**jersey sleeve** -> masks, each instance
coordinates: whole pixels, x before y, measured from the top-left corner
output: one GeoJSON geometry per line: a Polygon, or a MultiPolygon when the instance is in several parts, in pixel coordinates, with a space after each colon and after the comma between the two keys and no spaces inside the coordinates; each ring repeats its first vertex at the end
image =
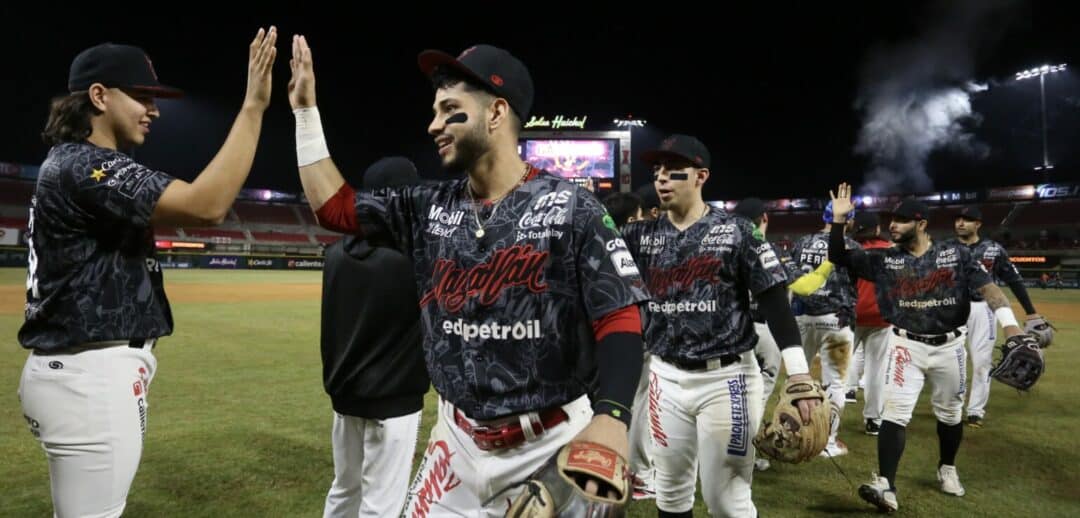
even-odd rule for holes
{"type": "Polygon", "coordinates": [[[370,239],[387,239],[404,252],[413,249],[413,227],[421,224],[420,220],[423,216],[422,207],[430,197],[430,188],[422,186],[408,186],[404,187],[391,187],[375,190],[356,190],[355,205],[357,221],[361,231],[360,235],[370,239]]]}
{"type": "Polygon", "coordinates": [[[752,223],[744,218],[738,217],[734,219],[741,236],[737,257],[737,265],[740,277],[749,288],[753,295],[757,295],[778,284],[786,286],[789,281],[788,277],[777,253],[770,243],[755,235],[752,223]]]}
{"type": "Polygon", "coordinates": [[[1012,263],[1008,254],[1005,248],[997,243],[998,252],[993,266],[995,275],[1007,284],[1018,282],[1023,280],[1016,266],[1012,263]]]}
{"type": "Polygon", "coordinates": [[[961,270],[967,280],[970,290],[976,290],[992,282],[990,275],[980,261],[976,260],[967,247],[958,245],[956,248],[959,252],[959,261],[961,270]]]}
{"type": "Polygon", "coordinates": [[[620,233],[625,244],[632,257],[637,261],[640,261],[641,245],[640,247],[641,236],[644,230],[645,222],[639,221],[629,223],[625,225],[620,229],[620,233]]]}
{"type": "Polygon", "coordinates": [[[589,319],[594,321],[618,309],[647,300],[648,296],[636,263],[625,241],[616,229],[614,221],[595,197],[585,189],[575,188],[577,202],[575,206],[574,221],[575,265],[583,302],[589,319]]]}
{"type": "Polygon", "coordinates": [[[140,227],[148,227],[157,203],[165,189],[175,178],[165,173],[148,168],[117,152],[96,155],[77,166],[67,169],[63,182],[64,187],[78,207],[97,218],[115,221],[126,221],[140,227]]]}

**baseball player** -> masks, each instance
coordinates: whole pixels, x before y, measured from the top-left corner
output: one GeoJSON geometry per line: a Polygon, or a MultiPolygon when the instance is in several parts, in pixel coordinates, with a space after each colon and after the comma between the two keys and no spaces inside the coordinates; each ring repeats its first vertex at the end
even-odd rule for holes
{"type": "MultiPolygon", "coordinates": [[[[776,342],[771,333],[764,317],[759,311],[756,298],[751,297],[750,314],[758,340],[754,348],[756,360],[760,366],[763,382],[762,404],[764,408],[772,394],[780,371],[781,354],[776,342]]],[[[813,272],[804,275],[787,252],[774,245],[773,249],[785,270],[792,291],[801,295],[808,295],[823,286],[833,268],[832,263],[826,260],[813,272]]],[[[769,219],[764,202],[758,198],[752,197],[740,201],[732,212],[748,219],[754,224],[756,236],[765,241],[769,219]]],[[[755,469],[759,471],[767,470],[771,466],[770,460],[762,456],[756,458],[754,462],[755,469]]]]}
{"type": "MultiPolygon", "coordinates": [[[[873,283],[864,279],[857,279],[856,286],[858,295],[855,309],[856,321],[854,336],[856,350],[848,378],[848,403],[853,401],[855,387],[865,386],[863,413],[865,424],[864,430],[867,435],[876,436],[879,432],[880,423],[882,388],[888,339],[891,335],[890,324],[884,320],[878,307],[873,283]]],[[[880,227],[877,214],[861,211],[849,218],[854,239],[864,249],[890,248],[893,244],[880,238],[880,227]]]]}
{"type": "MultiPolygon", "coordinates": [[[[571,440],[591,441],[626,456],[631,403],[641,367],[642,349],[638,303],[648,299],[635,264],[600,202],[587,190],[526,165],[516,152],[519,132],[533,101],[533,83],[525,65],[503,49],[485,45],[472,46],[456,58],[440,51],[424,51],[419,58],[420,67],[435,87],[434,116],[428,128],[445,168],[466,173],[464,178],[433,185],[353,192],[330,158],[316,107],[311,52],[304,36],[294,36],[290,100],[297,122],[297,157],[304,190],[321,226],[369,238],[387,238],[412,259],[420,310],[426,366],[440,399],[438,417],[405,505],[406,516],[501,516],[522,489],[520,483],[571,440]],[[598,367],[596,399],[590,402],[577,365],[592,354],[598,367]]],[[[588,479],[585,490],[598,492],[597,479],[588,479]]]]}
{"type": "MultiPolygon", "coordinates": [[[[675,134],[662,142],[661,148],[644,153],[642,159],[653,166],[655,184],[663,212],[657,220],[631,223],[624,228],[624,238],[641,268],[652,296],[646,311],[646,340],[651,354],[649,400],[657,508],[661,517],[691,517],[697,474],[700,468],[704,500],[712,516],[757,516],[750,494],[755,450],[751,442],[763,414],[761,370],[752,351],[758,341],[750,316],[750,293],[757,297],[760,310],[783,349],[784,362],[792,379],[810,379],[787,296],[785,271],[770,244],[755,235],[753,226],[747,219],[710,208],[701,198],[702,187],[709,177],[710,152],[696,137],[675,134]]],[[[818,402],[802,401],[804,422],[809,420],[809,410],[818,402]]]]}
{"type": "MultiPolygon", "coordinates": [[[[878,442],[879,475],[859,488],[859,496],[883,511],[895,511],[898,507],[896,484],[897,467],[905,445],[905,431],[924,383],[928,380],[933,388],[931,402],[937,421],[940,453],[937,474],[943,493],[964,496],[955,463],[963,432],[961,420],[966,382],[965,326],[970,308],[970,293],[976,291],[982,295],[1009,337],[1022,334],[1008,301],[967,247],[957,243],[933,242],[926,231],[928,208],[916,199],[905,199],[886,215],[891,218],[890,231],[895,247],[865,250],[845,248],[842,226],[834,226],[830,234],[829,259],[839,265],[848,266],[854,274],[875,284],[878,303],[884,319],[893,324],[888,346],[882,417],[878,442]]],[[[833,198],[834,221],[841,224],[852,210],[851,189],[847,183],[840,185],[833,198]]]]}
{"type": "Polygon", "coordinates": [[[275,56],[276,28],[260,29],[250,45],[247,90],[240,113],[219,153],[191,184],[136,163],[127,153],[143,144],[160,113],[154,98],[180,96],[180,91],[160,83],[147,55],[137,47],[107,43],[88,48],[76,56],[70,67],[67,95],[55,99],[42,137],[52,146],[41,167],[29,214],[29,256],[25,321],[18,333],[19,344],[30,350],[18,388],[23,414],[32,434],[40,441],[48,460],[54,516],[121,516],[140,459],[147,422],[147,390],[157,368],[152,350],[157,339],[172,333],[173,322],[160,267],[154,256],[153,224],[210,226],[223,220],[250,170],[271,91],[271,69],[275,56]]]}
{"type": "MultiPolygon", "coordinates": [[[[649,359],[647,351],[644,351],[643,365],[632,407],[633,417],[629,427],[629,465],[632,472],[633,495],[634,500],[650,499],[655,497],[652,466],[650,450],[652,446],[649,428],[647,407],[648,401],[649,372],[647,367],[649,359]]],[[[640,195],[632,192],[627,193],[617,192],[606,196],[603,201],[606,209],[620,229],[628,223],[645,219],[640,195]]]]}
{"type": "MultiPolygon", "coordinates": [[[[987,303],[977,291],[971,294],[971,310],[967,321],[968,343],[972,364],[972,376],[970,394],[966,411],[968,425],[977,429],[983,425],[990,392],[990,374],[994,345],[996,340],[994,315],[987,303]]],[[[1005,248],[996,242],[979,236],[983,218],[980,209],[974,206],[965,207],[956,215],[954,225],[956,237],[950,241],[966,245],[975,259],[981,262],[994,281],[1002,280],[1009,286],[1025,311],[1027,321],[1041,320],[1029,296],[1018,271],[1011,261],[1005,248]]]]}
{"type": "MultiPolygon", "coordinates": [[[[335,477],[326,499],[323,517],[399,516],[407,495],[411,465],[417,439],[424,396],[430,384],[423,362],[418,301],[414,290],[400,288],[413,282],[411,261],[397,250],[376,240],[363,240],[350,235],[332,245],[326,250],[323,276],[321,348],[324,386],[332,402],[334,413],[332,436],[335,477]]],[[[362,187],[371,189],[418,184],[419,178],[414,164],[404,157],[387,157],[376,162],[364,173],[362,187]]]]}
{"type": "MultiPolygon", "coordinates": [[[[816,354],[820,356],[822,384],[830,398],[832,420],[830,426],[830,435],[827,446],[821,455],[834,457],[848,454],[846,443],[837,438],[842,413],[845,403],[847,372],[850,362],[854,335],[851,324],[854,319],[854,308],[857,295],[853,281],[846,268],[837,266],[824,286],[808,296],[796,295],[797,302],[803,311],[796,317],[808,361],[816,354]]],[[[824,227],[822,231],[803,237],[796,241],[791,255],[803,272],[813,271],[828,259],[828,241],[830,229],[833,225],[832,205],[828,205],[823,213],[824,227]]],[[[854,240],[846,239],[847,246],[853,248],[860,247],[854,240]]]]}

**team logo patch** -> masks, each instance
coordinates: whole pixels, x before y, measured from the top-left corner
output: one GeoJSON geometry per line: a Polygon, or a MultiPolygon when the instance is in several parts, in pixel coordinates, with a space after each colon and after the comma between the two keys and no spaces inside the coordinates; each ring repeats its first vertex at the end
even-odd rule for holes
{"type": "Polygon", "coordinates": [[[604,226],[612,230],[616,230],[616,225],[613,219],[609,214],[605,213],[602,219],[604,226]]]}

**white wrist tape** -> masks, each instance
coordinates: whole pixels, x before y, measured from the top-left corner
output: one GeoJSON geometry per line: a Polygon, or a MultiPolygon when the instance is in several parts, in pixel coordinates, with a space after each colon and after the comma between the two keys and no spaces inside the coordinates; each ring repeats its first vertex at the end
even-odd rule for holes
{"type": "Polygon", "coordinates": [[[316,106],[294,109],[296,131],[297,163],[300,168],[330,157],[326,142],[323,133],[320,116],[316,106]]]}
{"type": "Polygon", "coordinates": [[[781,350],[784,365],[788,376],[800,374],[809,374],[809,369],[802,346],[792,346],[781,350]]]}
{"type": "Polygon", "coordinates": [[[998,322],[1001,326],[1003,328],[1010,326],[1015,326],[1019,327],[1018,322],[1011,308],[1006,306],[1005,307],[1001,307],[994,311],[994,314],[998,322]]]}

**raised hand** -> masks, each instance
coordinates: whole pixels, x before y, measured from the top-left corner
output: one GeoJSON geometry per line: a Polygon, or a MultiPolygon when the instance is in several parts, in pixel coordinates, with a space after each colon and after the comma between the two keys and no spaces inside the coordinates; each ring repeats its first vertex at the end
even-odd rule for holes
{"type": "Polygon", "coordinates": [[[830,190],[830,194],[833,210],[833,219],[834,223],[843,223],[846,219],[847,214],[855,210],[851,200],[851,186],[846,183],[841,183],[838,187],[836,193],[830,190]]]}
{"type": "Polygon", "coordinates": [[[249,46],[249,55],[247,88],[244,101],[245,106],[265,110],[269,103],[271,95],[272,79],[272,70],[276,57],[276,44],[277,32],[276,27],[271,26],[268,31],[260,28],[249,46]]]}
{"type": "Polygon", "coordinates": [[[315,81],[311,51],[304,36],[294,34],[292,44],[292,56],[290,63],[292,75],[288,85],[288,92],[290,104],[293,109],[315,106],[315,81]]]}

